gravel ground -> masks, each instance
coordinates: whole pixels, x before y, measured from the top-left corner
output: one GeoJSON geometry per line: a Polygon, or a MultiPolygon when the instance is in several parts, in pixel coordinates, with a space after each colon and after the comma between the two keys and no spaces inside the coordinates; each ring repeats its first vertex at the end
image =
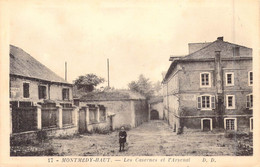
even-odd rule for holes
{"type": "Polygon", "coordinates": [[[184,134],[178,135],[172,132],[172,131],[164,121],[151,121],[143,124],[138,127],[128,131],[127,144],[126,151],[119,153],[118,132],[113,132],[106,135],[101,134],[81,135],[70,138],[62,139],[53,139],[49,141],[53,148],[53,152],[57,155],[74,156],[225,156],[227,155],[232,156],[236,155],[238,147],[237,141],[233,139],[223,137],[225,133],[203,132],[199,130],[186,130],[184,134]]]}

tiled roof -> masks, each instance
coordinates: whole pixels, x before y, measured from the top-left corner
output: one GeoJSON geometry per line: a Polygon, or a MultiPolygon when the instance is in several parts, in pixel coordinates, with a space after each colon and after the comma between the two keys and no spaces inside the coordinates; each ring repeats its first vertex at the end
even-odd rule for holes
{"type": "Polygon", "coordinates": [[[90,92],[80,96],[80,101],[107,101],[124,100],[143,100],[146,98],[140,94],[136,92],[133,92],[129,90],[112,90],[114,91],[98,92],[90,92]]]}
{"type": "Polygon", "coordinates": [[[41,80],[54,82],[61,83],[69,84],[69,83],[42,64],[30,55],[20,48],[16,47],[17,46],[10,45],[10,74],[15,75],[32,78],[41,80]]]}
{"type": "Polygon", "coordinates": [[[221,51],[220,54],[222,59],[229,58],[233,58],[235,61],[235,58],[248,58],[252,58],[252,49],[247,47],[231,43],[221,40],[220,41],[219,39],[215,41],[206,45],[200,49],[194,52],[182,57],[179,57],[175,59],[169,59],[173,61],[172,62],[167,72],[163,81],[167,80],[167,79],[170,75],[172,71],[178,62],[181,61],[199,60],[203,61],[204,60],[214,59],[215,57],[215,51],[221,51]],[[236,56],[233,55],[233,48],[235,47],[239,47],[239,56],[234,57],[236,56]]]}

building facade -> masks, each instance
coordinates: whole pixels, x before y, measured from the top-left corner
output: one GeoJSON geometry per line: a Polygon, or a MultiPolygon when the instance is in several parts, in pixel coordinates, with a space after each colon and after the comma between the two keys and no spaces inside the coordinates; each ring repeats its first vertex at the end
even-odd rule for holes
{"type": "Polygon", "coordinates": [[[50,135],[59,135],[65,133],[77,133],[77,107],[73,106],[72,89],[72,85],[57,75],[26,52],[16,46],[10,45],[10,108],[11,114],[10,127],[11,137],[21,139],[30,136],[29,138],[35,137],[37,131],[43,130],[50,135]]]}
{"type": "Polygon", "coordinates": [[[85,121],[86,123],[86,128],[89,133],[94,129],[106,129],[110,128],[111,130],[120,129],[122,125],[126,128],[133,128],[138,126],[144,122],[148,121],[148,106],[145,97],[144,97],[137,93],[126,90],[114,90],[116,91],[100,92],[91,92],[81,96],[78,100],[77,104],[80,109],[80,114],[86,115],[85,121]],[[101,112],[100,107],[106,108],[101,112]],[[91,109],[90,106],[94,107],[98,109],[91,109]]]}
{"type": "Polygon", "coordinates": [[[223,37],[219,37],[216,41],[209,43],[201,43],[189,44],[189,49],[190,53],[186,56],[178,57],[171,57],[170,60],[172,62],[163,81],[164,111],[165,118],[168,122],[177,132],[181,132],[184,127],[189,128],[195,128],[207,131],[219,128],[227,130],[242,131],[248,132],[253,130],[253,98],[252,89],[253,83],[252,60],[252,49],[242,46],[223,41],[223,37]]]}

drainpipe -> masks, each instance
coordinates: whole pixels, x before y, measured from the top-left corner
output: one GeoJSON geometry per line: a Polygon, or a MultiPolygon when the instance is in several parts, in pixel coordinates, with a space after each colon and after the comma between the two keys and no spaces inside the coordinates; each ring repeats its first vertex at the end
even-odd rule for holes
{"type": "Polygon", "coordinates": [[[216,110],[215,108],[216,122],[217,126],[221,128],[223,127],[223,115],[224,109],[223,105],[224,99],[223,82],[223,71],[222,67],[221,56],[220,51],[215,51],[215,77],[216,95],[216,110]]]}

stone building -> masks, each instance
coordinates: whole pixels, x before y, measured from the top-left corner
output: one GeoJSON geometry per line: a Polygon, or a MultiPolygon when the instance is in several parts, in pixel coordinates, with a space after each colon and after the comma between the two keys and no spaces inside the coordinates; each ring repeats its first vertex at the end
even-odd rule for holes
{"type": "Polygon", "coordinates": [[[116,91],[98,92],[91,92],[81,96],[80,98],[75,101],[80,108],[80,114],[86,116],[84,121],[83,119],[83,125],[86,121],[86,130],[91,131],[94,129],[104,128],[102,129],[110,128],[111,130],[118,129],[122,126],[124,126],[127,128],[132,128],[138,126],[144,122],[148,121],[148,106],[145,97],[144,97],[137,93],[126,90],[114,90],[116,91]],[[105,108],[102,110],[99,108],[105,108]]]}
{"type": "Polygon", "coordinates": [[[11,137],[18,138],[25,138],[29,136],[31,138],[36,137],[36,131],[43,130],[49,135],[55,135],[77,133],[77,107],[73,106],[72,89],[72,85],[57,75],[26,52],[16,46],[10,45],[10,96],[11,124],[10,129],[11,133],[11,137]]]}
{"type": "Polygon", "coordinates": [[[185,56],[170,57],[171,64],[167,72],[163,81],[164,111],[165,118],[172,127],[180,132],[182,131],[183,127],[190,128],[197,128],[206,131],[218,128],[228,130],[236,130],[249,132],[253,130],[253,98],[252,89],[253,83],[252,60],[252,49],[247,47],[227,42],[223,40],[223,37],[219,37],[216,41],[208,43],[189,43],[189,54],[185,56]]]}

